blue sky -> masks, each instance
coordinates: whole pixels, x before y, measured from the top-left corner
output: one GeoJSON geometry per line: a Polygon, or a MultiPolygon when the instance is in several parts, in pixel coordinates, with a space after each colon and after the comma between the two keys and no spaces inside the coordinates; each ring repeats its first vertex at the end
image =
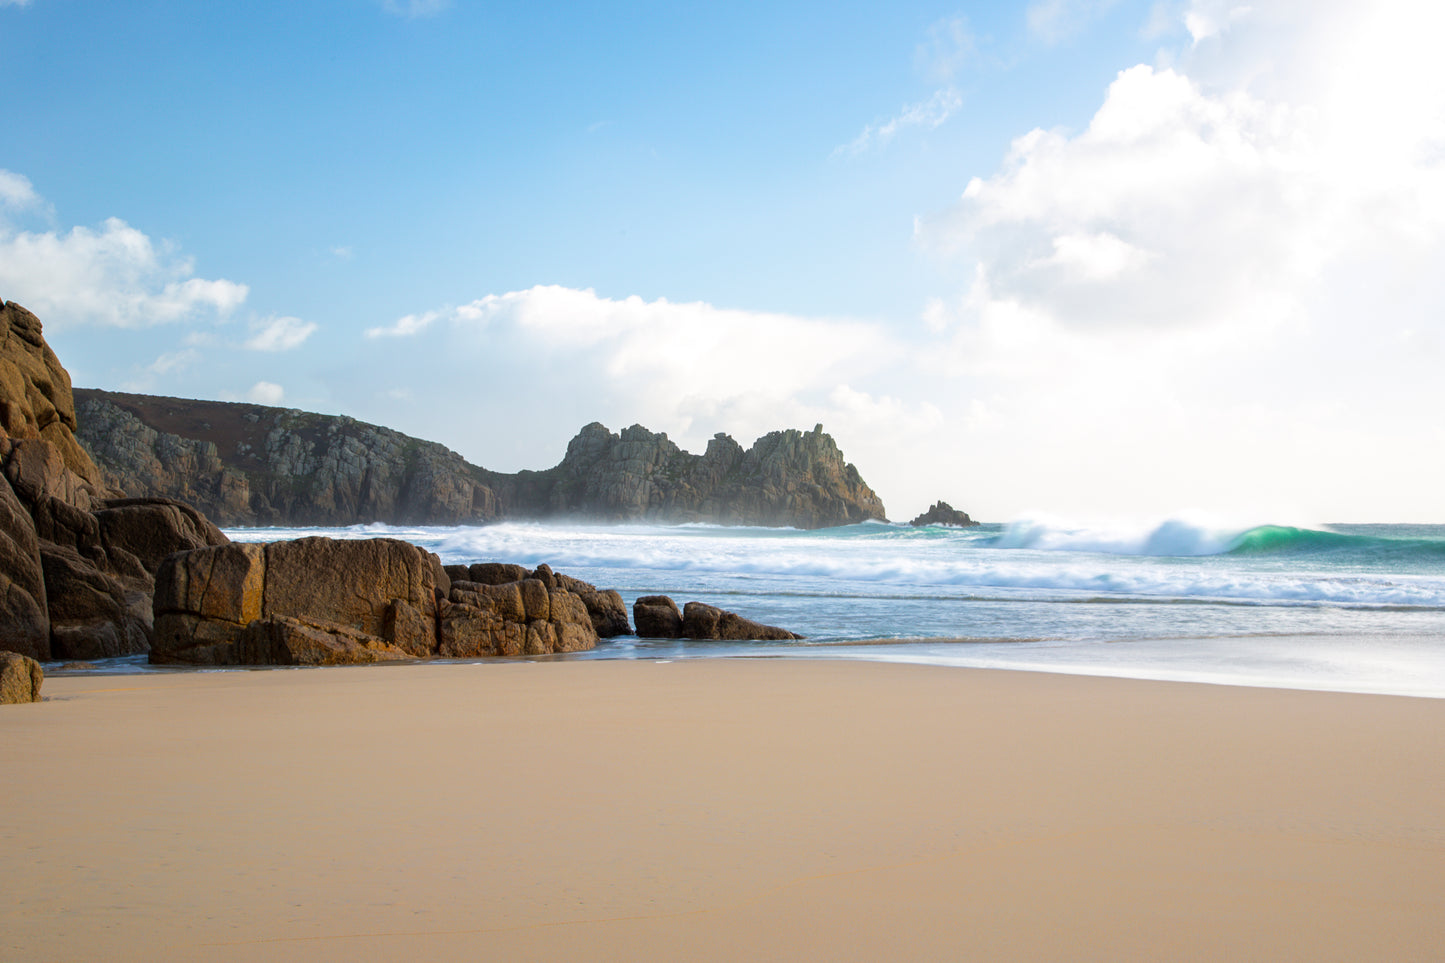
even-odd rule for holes
{"type": "Polygon", "coordinates": [[[563,6],[410,0],[241,5],[0,0],[7,68],[0,92],[0,295],[33,308],[77,384],[339,411],[440,441],[489,468],[550,466],[582,423],[647,424],[697,451],[716,430],[740,438],[821,420],[899,518],[942,496],[979,516],[1209,513],[1249,521],[1440,520],[1442,283],[1435,279],[1445,224],[1445,81],[1424,41],[1441,17],[1423,5],[1277,2],[1054,0],[1015,4],[784,4],[563,6]]]}

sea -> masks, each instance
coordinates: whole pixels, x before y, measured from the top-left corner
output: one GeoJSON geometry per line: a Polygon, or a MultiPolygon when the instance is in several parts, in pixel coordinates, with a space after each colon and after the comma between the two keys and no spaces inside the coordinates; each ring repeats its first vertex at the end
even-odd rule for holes
{"type": "Polygon", "coordinates": [[[667,660],[726,657],[851,660],[1052,672],[1239,685],[1445,698],[1445,525],[1343,524],[1313,527],[1224,525],[1185,517],[1140,524],[1077,524],[1041,517],[967,528],[870,523],[813,531],[749,527],[517,523],[453,527],[366,525],[343,528],[228,529],[237,541],[267,541],[308,536],[401,538],[437,553],[446,564],[497,561],[552,568],[621,593],[629,608],[639,595],[665,594],[680,604],[696,599],[807,636],[797,643],[751,643],[621,638],[604,641],[592,652],[546,658],[667,660]]]}

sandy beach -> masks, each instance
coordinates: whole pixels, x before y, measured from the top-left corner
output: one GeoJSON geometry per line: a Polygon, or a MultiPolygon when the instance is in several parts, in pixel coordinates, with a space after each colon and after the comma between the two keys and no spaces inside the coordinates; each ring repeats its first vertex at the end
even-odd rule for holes
{"type": "Polygon", "coordinates": [[[763,660],[678,662],[509,663],[46,679],[44,703],[0,709],[0,757],[7,775],[0,810],[0,957],[7,960],[944,959],[1439,959],[1445,930],[1445,701],[893,665],[763,660]]]}

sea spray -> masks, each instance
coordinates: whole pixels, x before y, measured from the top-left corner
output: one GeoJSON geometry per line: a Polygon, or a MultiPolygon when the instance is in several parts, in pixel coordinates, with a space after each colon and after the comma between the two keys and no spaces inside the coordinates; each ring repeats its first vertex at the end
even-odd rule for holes
{"type": "Polygon", "coordinates": [[[1286,526],[1226,525],[1189,514],[1146,524],[1087,525],[1037,516],[1011,524],[954,529],[869,523],[821,531],[685,526],[510,523],[481,527],[354,526],[346,529],[246,529],[229,531],[234,539],[252,541],[322,534],[343,538],[396,537],[412,541],[456,563],[490,560],[539,564],[621,591],[628,605],[640,595],[658,593],[709,602],[809,636],[808,643],[696,643],[625,638],[607,642],[586,658],[676,658],[761,654],[1040,669],[1119,675],[1445,696],[1445,526],[1330,526],[1328,530],[1286,526]]]}

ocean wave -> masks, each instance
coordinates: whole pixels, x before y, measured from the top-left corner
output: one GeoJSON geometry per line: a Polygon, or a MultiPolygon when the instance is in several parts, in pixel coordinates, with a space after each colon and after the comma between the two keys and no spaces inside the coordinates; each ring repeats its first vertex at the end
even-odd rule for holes
{"type": "MultiPolygon", "coordinates": [[[[1346,553],[1379,560],[1390,559],[1405,561],[1412,559],[1429,560],[1445,560],[1445,537],[1410,537],[1406,535],[1386,536],[1271,525],[1253,527],[1235,538],[1229,549],[1230,553],[1238,555],[1342,554],[1346,553]]],[[[1423,526],[1396,526],[1407,531],[1423,526]]]]}
{"type": "Polygon", "coordinates": [[[1215,555],[1229,551],[1234,541],[1241,533],[1240,529],[1187,518],[1173,518],[1155,523],[1076,524],[1054,519],[1026,517],[1009,523],[991,542],[991,547],[1006,549],[1028,549],[1042,551],[1062,551],[1117,555],[1173,556],[1180,557],[1215,555]]]}
{"type": "Polygon", "coordinates": [[[1174,518],[1147,524],[1081,525],[1044,518],[1025,518],[1010,523],[988,543],[995,548],[1060,552],[1167,557],[1194,557],[1229,554],[1242,556],[1313,555],[1357,556],[1362,560],[1445,561],[1445,526],[1339,526],[1367,531],[1342,531],[1335,527],[1302,527],[1270,524],[1239,526],[1187,518],[1174,518]]]}
{"type": "Polygon", "coordinates": [[[906,527],[876,526],[814,532],[654,526],[569,526],[526,523],[450,527],[358,526],[348,529],[233,530],[237,540],[270,539],[320,534],[359,538],[383,535],[405,539],[439,554],[445,562],[503,561],[532,566],[542,563],[593,581],[644,587],[685,581],[766,594],[808,592],[849,595],[877,590],[888,596],[917,591],[1071,600],[1076,597],[1229,600],[1286,605],[1445,607],[1445,569],[1440,564],[1412,566],[1358,564],[1341,545],[1410,544],[1409,540],[1266,526],[1235,530],[1176,520],[1130,532],[1084,529],[1045,523],[915,536],[906,527]]]}

